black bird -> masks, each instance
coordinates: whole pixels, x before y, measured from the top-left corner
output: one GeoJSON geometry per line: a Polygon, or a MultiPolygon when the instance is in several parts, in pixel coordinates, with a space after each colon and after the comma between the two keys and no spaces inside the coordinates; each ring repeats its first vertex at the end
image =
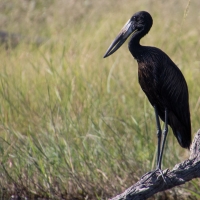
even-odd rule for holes
{"type": "Polygon", "coordinates": [[[168,55],[161,50],[155,47],[145,46],[140,45],[140,39],[148,33],[153,24],[153,20],[150,14],[145,11],[141,11],[134,14],[128,22],[124,26],[110,46],[104,56],[104,58],[109,56],[115,52],[126,40],[131,34],[131,38],[128,44],[129,50],[133,57],[137,60],[138,66],[138,72],[139,84],[153,107],[154,107],[156,119],[158,143],[157,156],[157,168],[162,174],[161,167],[162,156],[168,130],[168,124],[171,128],[181,147],[190,149],[191,140],[191,127],[189,105],[189,97],[187,84],[183,75],[179,69],[169,57],[168,55]],[[162,137],[162,133],[159,118],[160,117],[165,124],[162,137]],[[162,147],[161,144],[161,138],[162,140],[162,147]]]}

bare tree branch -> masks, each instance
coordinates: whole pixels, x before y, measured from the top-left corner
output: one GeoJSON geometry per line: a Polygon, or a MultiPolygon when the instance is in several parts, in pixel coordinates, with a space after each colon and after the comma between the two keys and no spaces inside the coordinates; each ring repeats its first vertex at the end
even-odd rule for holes
{"type": "Polygon", "coordinates": [[[164,181],[159,171],[155,173],[149,172],[142,176],[140,180],[136,183],[126,190],[121,194],[111,199],[112,200],[142,200],[146,199],[159,192],[172,188],[176,186],[181,185],[195,178],[200,178],[200,130],[198,130],[191,146],[190,151],[190,155],[189,159],[185,161],[174,166],[175,167],[171,170],[167,169],[163,171],[163,173],[167,182],[167,185],[164,181]]]}

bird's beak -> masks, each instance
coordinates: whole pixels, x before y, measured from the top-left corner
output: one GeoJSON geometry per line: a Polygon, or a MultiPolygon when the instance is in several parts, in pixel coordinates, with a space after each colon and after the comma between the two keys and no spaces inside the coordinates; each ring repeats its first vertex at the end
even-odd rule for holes
{"type": "Polygon", "coordinates": [[[128,21],[121,30],[117,36],[109,47],[104,56],[105,59],[107,57],[114,53],[117,49],[119,49],[126,40],[136,29],[134,27],[133,21],[129,20],[128,21]]]}

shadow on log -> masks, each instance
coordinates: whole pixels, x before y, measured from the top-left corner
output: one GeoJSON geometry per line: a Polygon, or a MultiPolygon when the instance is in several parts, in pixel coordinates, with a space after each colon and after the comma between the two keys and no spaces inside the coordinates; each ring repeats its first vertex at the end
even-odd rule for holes
{"type": "Polygon", "coordinates": [[[152,174],[152,172],[149,172],[142,176],[140,180],[135,184],[126,190],[121,194],[109,200],[143,200],[148,198],[159,192],[172,188],[176,186],[181,185],[195,178],[200,178],[200,129],[196,134],[190,149],[190,155],[189,159],[185,161],[174,166],[175,167],[171,170],[167,169],[163,171],[163,173],[167,181],[167,184],[164,182],[162,177],[159,172],[157,173],[152,174]]]}

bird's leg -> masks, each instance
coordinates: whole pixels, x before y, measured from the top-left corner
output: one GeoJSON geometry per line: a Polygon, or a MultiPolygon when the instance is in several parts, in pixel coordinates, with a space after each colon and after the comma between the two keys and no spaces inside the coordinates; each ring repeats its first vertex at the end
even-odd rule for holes
{"type": "Polygon", "coordinates": [[[156,120],[157,132],[157,139],[158,137],[157,141],[158,139],[157,150],[157,167],[159,166],[158,163],[159,165],[160,156],[160,152],[161,138],[161,133],[162,133],[160,124],[159,117],[158,115],[156,106],[154,106],[156,120]]]}
{"type": "Polygon", "coordinates": [[[159,171],[165,183],[167,184],[167,182],[161,169],[161,164],[164,147],[164,143],[165,145],[166,138],[168,131],[168,112],[166,108],[165,111],[165,126],[163,131],[163,135],[162,146],[161,145],[161,138],[162,134],[159,118],[156,106],[154,106],[155,114],[156,118],[157,134],[158,139],[157,156],[157,167],[145,181],[146,181],[154,174],[158,171],[159,171]],[[160,149],[161,146],[161,151],[160,149]]]}
{"type": "Polygon", "coordinates": [[[165,110],[165,123],[163,133],[163,138],[161,150],[159,157],[159,160],[157,168],[158,166],[158,169],[161,169],[161,165],[162,159],[164,148],[165,143],[168,132],[168,111],[166,107],[165,110]]]}

